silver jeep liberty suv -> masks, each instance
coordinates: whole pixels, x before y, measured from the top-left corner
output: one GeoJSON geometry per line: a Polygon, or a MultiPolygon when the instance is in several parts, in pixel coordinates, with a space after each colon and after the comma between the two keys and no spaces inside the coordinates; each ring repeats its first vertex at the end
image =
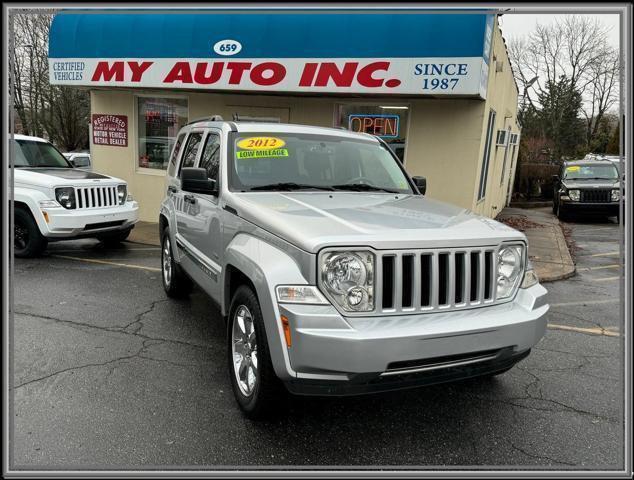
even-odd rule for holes
{"type": "Polygon", "coordinates": [[[389,390],[502,373],[526,356],[545,333],[546,293],[529,264],[524,234],[493,220],[477,216],[469,211],[424,197],[425,178],[410,178],[388,146],[376,137],[338,129],[270,123],[241,123],[213,117],[188,123],[179,133],[170,157],[165,197],[160,210],[163,285],[168,295],[174,297],[188,294],[194,282],[218,303],[227,324],[227,356],[232,386],[239,406],[251,418],[261,417],[279,406],[282,393],[313,395],[349,395],[389,390]]]}

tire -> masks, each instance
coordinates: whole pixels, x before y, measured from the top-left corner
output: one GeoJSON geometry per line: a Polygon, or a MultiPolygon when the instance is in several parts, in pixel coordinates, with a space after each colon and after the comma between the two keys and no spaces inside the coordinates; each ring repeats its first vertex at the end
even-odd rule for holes
{"type": "Polygon", "coordinates": [[[566,210],[562,208],[561,204],[558,204],[557,207],[556,215],[559,220],[561,221],[565,221],[568,217],[566,210]]]}
{"type": "Polygon", "coordinates": [[[48,240],[40,233],[39,228],[36,223],[30,212],[21,208],[14,209],[14,253],[16,257],[23,258],[30,258],[39,256],[43,253],[47,246],[48,240]]]}
{"type": "Polygon", "coordinates": [[[108,246],[115,246],[124,241],[128,238],[132,229],[127,229],[127,230],[111,233],[100,235],[97,238],[103,243],[108,246]]]}
{"type": "Polygon", "coordinates": [[[246,417],[255,420],[269,418],[280,412],[288,396],[275,373],[272,366],[264,324],[259,303],[255,294],[248,286],[243,285],[239,287],[233,296],[227,326],[228,366],[231,383],[235,398],[240,408],[246,417]]]}
{"type": "Polygon", "coordinates": [[[191,279],[185,274],[180,266],[174,259],[170,236],[169,227],[166,227],[163,231],[161,237],[161,276],[164,289],[168,297],[175,298],[182,298],[191,293],[193,285],[191,279]]]}
{"type": "Polygon", "coordinates": [[[552,211],[553,214],[556,214],[557,212],[557,205],[555,201],[556,200],[553,200],[552,211]]]}

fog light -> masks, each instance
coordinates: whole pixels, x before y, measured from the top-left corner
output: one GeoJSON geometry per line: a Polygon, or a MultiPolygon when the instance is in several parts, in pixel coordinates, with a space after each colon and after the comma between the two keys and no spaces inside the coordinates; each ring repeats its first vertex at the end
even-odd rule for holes
{"type": "Polygon", "coordinates": [[[367,302],[368,294],[364,288],[360,287],[353,287],[348,290],[346,298],[347,302],[350,307],[355,308],[359,307],[362,303],[367,302]]]}

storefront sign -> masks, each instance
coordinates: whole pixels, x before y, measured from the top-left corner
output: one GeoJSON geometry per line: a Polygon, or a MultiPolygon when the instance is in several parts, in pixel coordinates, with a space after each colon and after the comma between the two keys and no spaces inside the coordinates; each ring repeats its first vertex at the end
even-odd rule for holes
{"type": "Polygon", "coordinates": [[[399,136],[399,115],[372,115],[354,114],[349,116],[348,125],[348,129],[355,132],[370,133],[370,134],[386,138],[395,138],[399,136]]]}
{"type": "Polygon", "coordinates": [[[132,13],[108,14],[63,12],[55,16],[51,30],[49,50],[50,84],[65,85],[254,91],[352,93],[358,94],[465,95],[485,97],[493,15],[471,13],[465,14],[383,13],[379,16],[365,13],[229,13],[210,10],[193,13],[170,14],[160,10],[132,13]],[[108,37],[117,38],[117,42],[103,42],[108,37]]]}
{"type": "Polygon", "coordinates": [[[94,145],[102,145],[124,147],[128,147],[128,123],[127,116],[123,115],[97,114],[92,114],[92,140],[94,145]]]}

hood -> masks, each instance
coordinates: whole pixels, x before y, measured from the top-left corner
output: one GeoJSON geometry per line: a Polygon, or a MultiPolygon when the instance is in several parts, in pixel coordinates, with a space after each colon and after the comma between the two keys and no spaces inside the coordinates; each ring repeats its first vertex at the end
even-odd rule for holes
{"type": "Polygon", "coordinates": [[[587,189],[601,188],[605,189],[618,188],[620,183],[618,179],[613,181],[609,180],[583,179],[565,179],[561,182],[566,188],[571,189],[580,189],[589,188],[587,189]]]}
{"type": "Polygon", "coordinates": [[[314,252],[325,246],[340,245],[370,246],[378,249],[421,248],[495,245],[504,240],[526,240],[522,233],[501,223],[475,214],[468,210],[417,195],[347,192],[246,192],[233,194],[229,204],[238,211],[238,215],[307,251],[314,252]]]}
{"type": "Polygon", "coordinates": [[[78,186],[106,184],[112,185],[114,183],[127,183],[120,179],[97,173],[73,168],[15,168],[15,184],[49,187],[68,185],[78,186]]]}

